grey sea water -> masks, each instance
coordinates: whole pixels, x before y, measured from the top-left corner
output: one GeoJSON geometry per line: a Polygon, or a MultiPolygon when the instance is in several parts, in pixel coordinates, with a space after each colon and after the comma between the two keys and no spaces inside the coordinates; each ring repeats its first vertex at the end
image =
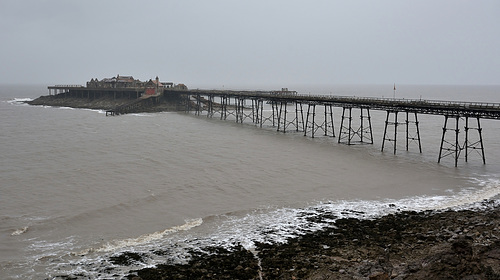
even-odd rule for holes
{"type": "MultiPolygon", "coordinates": [[[[444,117],[419,115],[423,151],[421,155],[415,145],[407,153],[402,145],[394,156],[390,145],[384,153],[380,150],[386,112],[371,111],[375,144],[349,146],[337,143],[337,138],[323,137],[310,138],[292,131],[283,134],[267,124],[262,129],[252,124],[175,112],[136,114],[108,117],[102,112],[92,110],[31,106],[21,102],[46,94],[46,85],[1,85],[0,94],[0,279],[53,279],[61,275],[79,275],[83,278],[105,278],[115,274],[126,275],[129,270],[167,261],[182,261],[186,256],[186,249],[212,245],[230,246],[239,242],[250,249],[254,241],[280,242],[303,231],[321,228],[322,224],[313,224],[305,218],[321,211],[330,211],[340,216],[368,217],[402,209],[418,210],[465,206],[484,199],[497,198],[500,190],[500,121],[482,120],[487,165],[483,165],[479,155],[472,153],[468,164],[461,159],[456,169],[451,158],[446,158],[438,165],[437,160],[444,117]],[[107,258],[125,251],[139,252],[148,256],[146,262],[127,267],[114,267],[107,258]],[[167,256],[153,254],[160,248],[170,251],[167,256]]],[[[396,98],[500,102],[500,86],[435,86],[397,85],[396,98]]],[[[289,88],[305,94],[328,94],[393,98],[393,85],[371,86],[326,86],[289,88]]],[[[341,109],[334,110],[337,134],[341,109]]],[[[404,137],[401,129],[399,141],[403,145],[404,137]]]]}

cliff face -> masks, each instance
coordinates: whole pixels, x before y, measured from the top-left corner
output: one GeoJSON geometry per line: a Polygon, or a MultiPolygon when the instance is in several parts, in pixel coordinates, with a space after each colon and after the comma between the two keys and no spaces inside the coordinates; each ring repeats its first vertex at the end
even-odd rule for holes
{"type": "MultiPolygon", "coordinates": [[[[49,95],[47,96],[42,96],[34,100],[25,102],[31,105],[36,105],[60,107],[82,108],[100,110],[111,110],[119,106],[125,105],[135,100],[136,99],[122,98],[115,98],[107,96],[94,99],[85,98],[65,97],[62,95],[49,95]]],[[[178,110],[178,103],[176,98],[169,98],[161,97],[158,102],[147,107],[138,108],[132,113],[145,112],[174,111],[178,110]]]]}

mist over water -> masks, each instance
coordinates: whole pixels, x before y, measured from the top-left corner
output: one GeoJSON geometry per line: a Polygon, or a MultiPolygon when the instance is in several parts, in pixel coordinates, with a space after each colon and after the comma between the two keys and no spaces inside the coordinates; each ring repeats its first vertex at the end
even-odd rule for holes
{"type": "MultiPolygon", "coordinates": [[[[46,93],[44,86],[0,86],[1,143],[0,148],[0,278],[50,278],[62,271],[74,271],[96,276],[100,268],[96,264],[106,256],[123,250],[144,251],[167,247],[178,250],[173,258],[183,259],[182,244],[193,247],[204,245],[239,242],[249,247],[256,240],[280,241],[307,228],[321,228],[300,218],[321,211],[359,210],[368,215],[396,211],[386,206],[393,203],[397,208],[419,210],[461,206],[498,196],[500,173],[500,121],[482,120],[487,164],[483,165],[479,156],[472,154],[468,164],[461,159],[456,169],[451,158],[443,159],[441,164],[436,164],[444,117],[419,115],[423,151],[421,155],[413,142],[408,152],[401,146],[394,156],[390,144],[382,154],[380,150],[386,112],[371,111],[375,144],[349,146],[337,143],[337,137],[304,137],[302,132],[278,132],[268,125],[260,128],[250,123],[239,124],[234,121],[173,112],[106,117],[103,112],[79,109],[30,106],[17,102],[24,98],[35,98],[46,93]]],[[[499,86],[397,86],[396,98],[496,102],[499,86]]],[[[289,89],[303,93],[387,97],[393,98],[392,85],[386,86],[345,86],[289,89]]],[[[334,110],[336,135],[339,127],[341,109],[334,110]]],[[[404,145],[404,132],[400,130],[399,146],[404,145]]],[[[151,264],[161,261],[151,257],[151,264]]]]}

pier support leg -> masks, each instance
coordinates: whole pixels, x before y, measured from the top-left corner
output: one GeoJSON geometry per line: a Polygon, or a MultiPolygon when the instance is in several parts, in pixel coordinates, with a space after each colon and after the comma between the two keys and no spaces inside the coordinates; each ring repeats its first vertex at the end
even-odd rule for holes
{"type": "Polygon", "coordinates": [[[256,124],[258,123],[259,117],[259,107],[258,100],[256,99],[252,99],[252,122],[256,124]]]}
{"type": "Polygon", "coordinates": [[[455,117],[455,128],[447,128],[448,122],[448,118],[451,116],[445,116],[445,122],[443,127],[443,131],[440,148],[438,163],[440,163],[441,159],[448,156],[453,155],[456,168],[458,164],[458,160],[460,153],[462,149],[459,144],[459,123],[460,117],[458,116],[455,117]],[[453,142],[447,141],[446,138],[446,132],[449,130],[455,130],[455,138],[453,142]],[[443,146],[447,143],[447,147],[443,146]]]}
{"type": "Polygon", "coordinates": [[[469,127],[469,117],[465,117],[465,141],[464,145],[465,151],[465,162],[468,162],[468,158],[471,148],[473,152],[474,151],[480,150],[480,152],[478,152],[482,158],[483,164],[486,164],[485,155],[482,136],[482,129],[480,123],[480,118],[476,118],[477,120],[477,127],[469,127]],[[478,139],[475,141],[470,141],[469,134],[469,130],[471,129],[476,130],[478,133],[478,139]]]}
{"type": "Polygon", "coordinates": [[[246,118],[248,117],[252,118],[252,121],[255,122],[255,116],[254,103],[252,99],[252,115],[249,115],[245,114],[245,109],[246,101],[245,97],[235,97],[236,109],[236,122],[243,123],[246,118]]]}
{"type": "Polygon", "coordinates": [[[371,121],[371,117],[369,108],[365,108],[360,108],[360,124],[361,122],[360,129],[360,142],[364,142],[366,137],[369,141],[368,144],[373,144],[373,137],[371,121]],[[368,121],[368,127],[364,127],[365,119],[368,121]],[[363,113],[364,109],[366,109],[367,113],[366,117],[363,113]],[[367,138],[368,137],[364,135],[367,133],[369,134],[369,138],[367,138]]]}
{"type": "Polygon", "coordinates": [[[195,96],[196,100],[196,108],[195,115],[200,115],[201,107],[201,98],[200,94],[196,94],[195,96]]]}
{"type": "Polygon", "coordinates": [[[397,146],[397,129],[398,123],[397,121],[398,113],[396,110],[395,114],[394,129],[394,154],[396,154],[397,146]]]}
{"type": "MultiPolygon", "coordinates": [[[[356,144],[373,144],[373,138],[370,113],[368,108],[360,108],[359,120],[360,120],[359,126],[354,130],[353,125],[352,107],[343,107],[343,111],[340,126],[338,143],[344,143],[349,145],[356,144]],[[364,109],[367,109],[368,116],[364,116],[364,109]],[[346,127],[345,123],[346,118],[349,123],[346,127]],[[366,125],[365,121],[368,120],[368,126],[364,126],[366,125]],[[355,136],[357,141],[353,141],[355,136]],[[348,111],[348,116],[346,115],[346,111],[348,111]],[[369,138],[365,135],[369,134],[369,138]]],[[[333,118],[332,120],[332,126],[333,124],[333,118]]]]}
{"type": "Polygon", "coordinates": [[[302,103],[297,101],[295,103],[295,122],[296,130],[297,132],[301,131],[305,131],[304,124],[303,110],[302,103]]]}
{"type": "Polygon", "coordinates": [[[185,105],[186,112],[190,112],[191,108],[191,100],[190,102],[191,97],[190,94],[186,94],[185,96],[185,100],[186,106],[185,105]]]}
{"type": "Polygon", "coordinates": [[[421,141],[420,136],[419,125],[418,118],[418,114],[415,112],[413,112],[414,116],[414,121],[410,121],[410,112],[406,111],[406,151],[410,150],[409,149],[409,144],[413,141],[414,141],[418,142],[419,152],[422,153],[421,141]],[[410,125],[411,123],[415,124],[416,130],[414,135],[413,136],[410,132],[410,125]]]}
{"type": "Polygon", "coordinates": [[[213,116],[214,110],[213,106],[214,102],[214,97],[213,95],[209,95],[208,98],[208,106],[207,110],[208,110],[207,114],[207,118],[212,118],[213,116]]]}
{"type": "Polygon", "coordinates": [[[242,110],[243,105],[243,103],[242,105],[243,99],[241,98],[235,98],[236,100],[236,121],[237,123],[241,122],[242,124],[243,120],[243,108],[242,110]]]}
{"type": "Polygon", "coordinates": [[[277,131],[281,131],[280,130],[282,126],[283,132],[284,133],[286,133],[287,119],[287,101],[281,101],[280,104],[280,106],[278,114],[278,126],[277,131]]]}
{"type": "Polygon", "coordinates": [[[222,95],[221,98],[221,120],[226,120],[227,116],[227,107],[228,97],[224,95],[222,95]]]}
{"type": "Polygon", "coordinates": [[[264,100],[260,99],[258,100],[257,101],[258,106],[257,109],[257,116],[260,118],[257,121],[259,124],[261,128],[264,121],[264,100]]]}
{"type": "Polygon", "coordinates": [[[276,125],[276,121],[278,118],[279,112],[278,108],[278,104],[276,100],[272,100],[270,101],[272,109],[272,114],[270,118],[269,118],[272,122],[272,126],[275,127],[276,125]]]}
{"type": "Polygon", "coordinates": [[[306,122],[304,132],[304,136],[307,136],[307,133],[310,127],[311,134],[311,137],[314,138],[315,130],[316,130],[315,125],[316,103],[309,103],[306,117],[306,122]],[[309,121],[310,119],[311,116],[311,122],[309,121]]]}
{"type": "Polygon", "coordinates": [[[330,104],[324,104],[324,124],[323,122],[324,128],[324,136],[328,136],[335,137],[334,128],[334,127],[333,106],[330,104]],[[330,133],[329,133],[331,129],[331,135],[329,135],[330,133]]]}
{"type": "Polygon", "coordinates": [[[339,133],[338,143],[342,143],[343,142],[348,145],[351,145],[352,136],[351,136],[353,131],[352,126],[352,107],[343,107],[343,109],[339,133]],[[344,122],[347,118],[348,122],[348,126],[344,126],[344,122]],[[346,114],[346,110],[347,108],[349,114],[347,117],[346,114]],[[347,138],[347,141],[343,141],[343,140],[347,138]],[[347,136],[345,136],[346,132],[347,130],[347,136]]]}
{"type": "Polygon", "coordinates": [[[334,129],[333,110],[333,106],[330,104],[323,104],[324,108],[323,119],[321,119],[321,114],[316,112],[316,106],[321,104],[313,103],[309,103],[306,118],[304,129],[304,135],[305,137],[309,131],[312,138],[314,138],[317,130],[322,129],[324,136],[328,136],[335,137],[334,129]]]}
{"type": "Polygon", "coordinates": [[[262,127],[263,124],[266,119],[264,118],[263,113],[263,109],[264,103],[262,99],[252,99],[252,119],[253,123],[262,127]]]}
{"type": "Polygon", "coordinates": [[[460,149],[459,142],[459,117],[456,117],[456,121],[455,138],[455,167],[457,166],[458,162],[459,153],[460,149]]]}
{"type": "Polygon", "coordinates": [[[385,141],[393,142],[393,153],[396,154],[397,148],[397,138],[398,118],[398,111],[387,111],[386,119],[385,124],[384,134],[382,143],[382,147],[381,151],[383,152],[385,143],[385,141]],[[390,125],[394,125],[394,138],[388,138],[387,133],[387,127],[390,125]],[[394,115],[394,121],[390,123],[389,118],[391,113],[395,114],[394,115]]]}

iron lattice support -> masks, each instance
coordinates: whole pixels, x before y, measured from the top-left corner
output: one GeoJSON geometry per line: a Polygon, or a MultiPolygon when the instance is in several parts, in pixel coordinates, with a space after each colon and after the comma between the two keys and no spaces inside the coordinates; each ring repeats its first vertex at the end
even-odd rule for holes
{"type": "Polygon", "coordinates": [[[301,131],[305,131],[304,122],[303,110],[302,103],[300,102],[295,102],[295,124],[296,130],[297,132],[301,131]]]}
{"type": "Polygon", "coordinates": [[[455,120],[455,128],[448,128],[448,120],[451,116],[445,116],[445,122],[443,127],[443,131],[440,148],[438,163],[440,163],[441,159],[448,156],[453,156],[456,168],[458,166],[458,162],[462,150],[465,150],[465,161],[467,163],[470,151],[477,151],[482,158],[484,165],[486,162],[485,158],[484,147],[482,137],[482,129],[480,123],[480,118],[476,116],[477,122],[477,127],[469,128],[469,117],[465,117],[465,138],[464,143],[461,147],[459,136],[460,131],[459,127],[460,117],[458,116],[454,116],[455,120]],[[469,130],[476,130],[478,133],[478,141],[470,141],[469,135],[470,137],[469,130]],[[455,130],[455,136],[452,142],[446,139],[446,132],[451,130],[455,130]]]}
{"type": "Polygon", "coordinates": [[[384,134],[383,138],[381,151],[383,152],[385,144],[385,141],[393,142],[394,150],[393,148],[394,154],[396,154],[397,146],[397,139],[398,115],[399,111],[387,111],[386,119],[385,123],[384,134]],[[394,125],[394,138],[388,138],[387,131],[387,127],[390,125],[394,125]],[[389,120],[391,112],[392,113],[394,113],[394,121],[390,122],[389,120]]]}
{"type": "Polygon", "coordinates": [[[207,109],[207,118],[212,118],[214,113],[214,95],[210,94],[209,96],[208,94],[207,109]]]}
{"type": "Polygon", "coordinates": [[[186,112],[190,112],[191,110],[191,96],[190,94],[186,94],[185,97],[185,110],[186,112]]]}
{"type": "Polygon", "coordinates": [[[252,98],[252,107],[250,108],[248,108],[246,104],[247,98],[243,97],[238,97],[239,101],[240,113],[240,121],[241,123],[247,119],[251,119],[253,123],[255,123],[256,113],[253,102],[254,101],[252,98]]]}
{"type": "Polygon", "coordinates": [[[275,110],[275,104],[273,101],[272,106],[272,115],[268,117],[265,117],[263,113],[264,111],[264,100],[259,98],[260,99],[252,99],[252,117],[253,123],[262,127],[265,122],[268,121],[272,123],[272,126],[275,126],[275,112],[277,112],[277,110],[275,110]]]}
{"type": "Polygon", "coordinates": [[[279,111],[280,106],[277,101],[273,100],[272,101],[268,101],[267,104],[270,104],[272,113],[268,116],[264,114],[264,101],[266,100],[258,98],[260,99],[253,99],[252,102],[252,116],[253,122],[261,127],[267,122],[268,122],[272,125],[271,126],[275,127],[278,119],[280,110],[279,111]]]}
{"type": "Polygon", "coordinates": [[[458,164],[458,159],[460,155],[462,148],[459,143],[459,123],[460,117],[458,116],[455,117],[455,128],[448,128],[448,120],[449,116],[446,114],[443,128],[443,132],[441,142],[438,163],[440,163],[441,159],[448,156],[454,156],[455,166],[456,168],[458,164]],[[447,131],[454,130],[455,132],[455,138],[453,142],[448,141],[445,136],[447,131]],[[445,147],[442,145],[446,144],[449,146],[445,147]]]}
{"type": "Polygon", "coordinates": [[[262,126],[262,122],[263,104],[263,100],[261,99],[254,99],[256,98],[252,99],[252,120],[254,124],[260,125],[261,128],[262,126]]]}
{"type": "Polygon", "coordinates": [[[348,145],[359,144],[373,144],[373,136],[372,129],[370,112],[369,108],[360,108],[360,121],[359,126],[355,130],[353,127],[353,120],[352,111],[353,107],[343,107],[342,115],[338,139],[338,143],[343,143],[348,145]],[[364,110],[366,110],[367,114],[365,117],[364,110]],[[345,123],[347,118],[347,125],[345,123]],[[365,122],[369,125],[367,127],[365,122]],[[348,113],[348,115],[345,114],[348,113]]]}
{"type": "Polygon", "coordinates": [[[235,98],[235,104],[233,107],[231,104],[231,97],[227,95],[221,95],[220,98],[221,98],[220,107],[221,120],[226,120],[229,115],[233,115],[236,119],[237,118],[236,114],[237,104],[237,98],[235,98]],[[232,108],[234,109],[232,110],[228,110],[232,108]]]}
{"type": "Polygon", "coordinates": [[[280,131],[280,129],[283,129],[284,134],[286,131],[286,126],[287,106],[287,102],[285,101],[280,101],[280,103],[278,115],[278,122],[277,131],[280,131]]]}
{"type": "Polygon", "coordinates": [[[236,114],[235,112],[236,118],[236,122],[243,123],[243,122],[248,116],[245,112],[246,99],[242,97],[235,97],[236,108],[236,114]]]}
{"type": "Polygon", "coordinates": [[[268,102],[271,104],[272,110],[272,114],[268,117],[264,117],[261,110],[261,123],[263,124],[268,121],[272,124],[273,128],[274,127],[277,125],[277,121],[279,116],[279,108],[278,101],[274,100],[268,102]]]}
{"type": "MultiPolygon", "coordinates": [[[[385,141],[393,142],[393,153],[396,154],[397,148],[397,138],[398,126],[403,123],[398,123],[398,111],[387,111],[383,138],[381,151],[383,152],[385,145],[385,141]],[[389,126],[394,126],[394,132],[392,139],[387,132],[389,126]],[[393,121],[390,121],[390,115],[394,113],[394,117],[393,121]]],[[[410,112],[406,111],[406,118],[405,122],[406,128],[406,151],[410,150],[409,149],[409,144],[412,142],[416,142],[419,148],[419,152],[422,153],[420,133],[419,127],[418,116],[416,112],[414,112],[414,120],[410,120],[410,112]],[[410,133],[410,124],[414,124],[416,129],[414,133],[410,133]]]]}
{"type": "Polygon", "coordinates": [[[486,164],[484,148],[482,134],[482,129],[480,123],[480,118],[476,118],[477,120],[477,127],[473,128],[469,127],[469,117],[466,117],[465,134],[465,159],[466,163],[468,161],[469,149],[471,149],[474,151],[480,150],[480,155],[482,156],[483,164],[486,164]],[[469,138],[469,130],[471,129],[476,130],[478,133],[478,140],[476,141],[471,142],[469,138]]]}
{"type": "MultiPolygon", "coordinates": [[[[277,121],[278,125],[277,130],[286,133],[286,129],[291,125],[293,125],[296,131],[301,131],[300,124],[304,125],[303,124],[303,116],[302,103],[295,102],[295,114],[292,120],[287,119],[289,113],[287,108],[288,102],[286,101],[279,101],[279,108],[277,108],[277,121]]],[[[274,122],[274,108],[273,110],[273,124],[274,122]]]]}
{"type": "Polygon", "coordinates": [[[199,116],[201,111],[202,111],[201,98],[200,94],[199,93],[195,95],[195,100],[196,104],[195,109],[195,115],[198,115],[199,116]]]}
{"type": "Polygon", "coordinates": [[[334,129],[333,106],[330,104],[324,104],[324,117],[321,123],[318,122],[316,118],[316,107],[317,103],[309,103],[306,117],[306,121],[304,131],[304,136],[307,136],[307,133],[310,132],[312,138],[314,138],[316,131],[320,129],[324,131],[324,136],[328,136],[335,137],[334,129]]]}
{"type": "Polygon", "coordinates": [[[225,120],[227,117],[227,105],[228,99],[227,95],[220,95],[220,104],[219,102],[218,106],[214,107],[214,113],[218,113],[220,114],[220,118],[221,120],[225,120]]]}
{"type": "Polygon", "coordinates": [[[406,111],[406,151],[410,150],[409,149],[409,144],[412,142],[418,142],[419,152],[422,153],[422,149],[421,142],[419,126],[418,115],[416,112],[412,112],[414,113],[414,120],[412,121],[411,122],[409,118],[410,112],[406,111]],[[410,134],[409,128],[410,124],[411,123],[415,124],[415,128],[416,128],[415,134],[410,134]]]}

